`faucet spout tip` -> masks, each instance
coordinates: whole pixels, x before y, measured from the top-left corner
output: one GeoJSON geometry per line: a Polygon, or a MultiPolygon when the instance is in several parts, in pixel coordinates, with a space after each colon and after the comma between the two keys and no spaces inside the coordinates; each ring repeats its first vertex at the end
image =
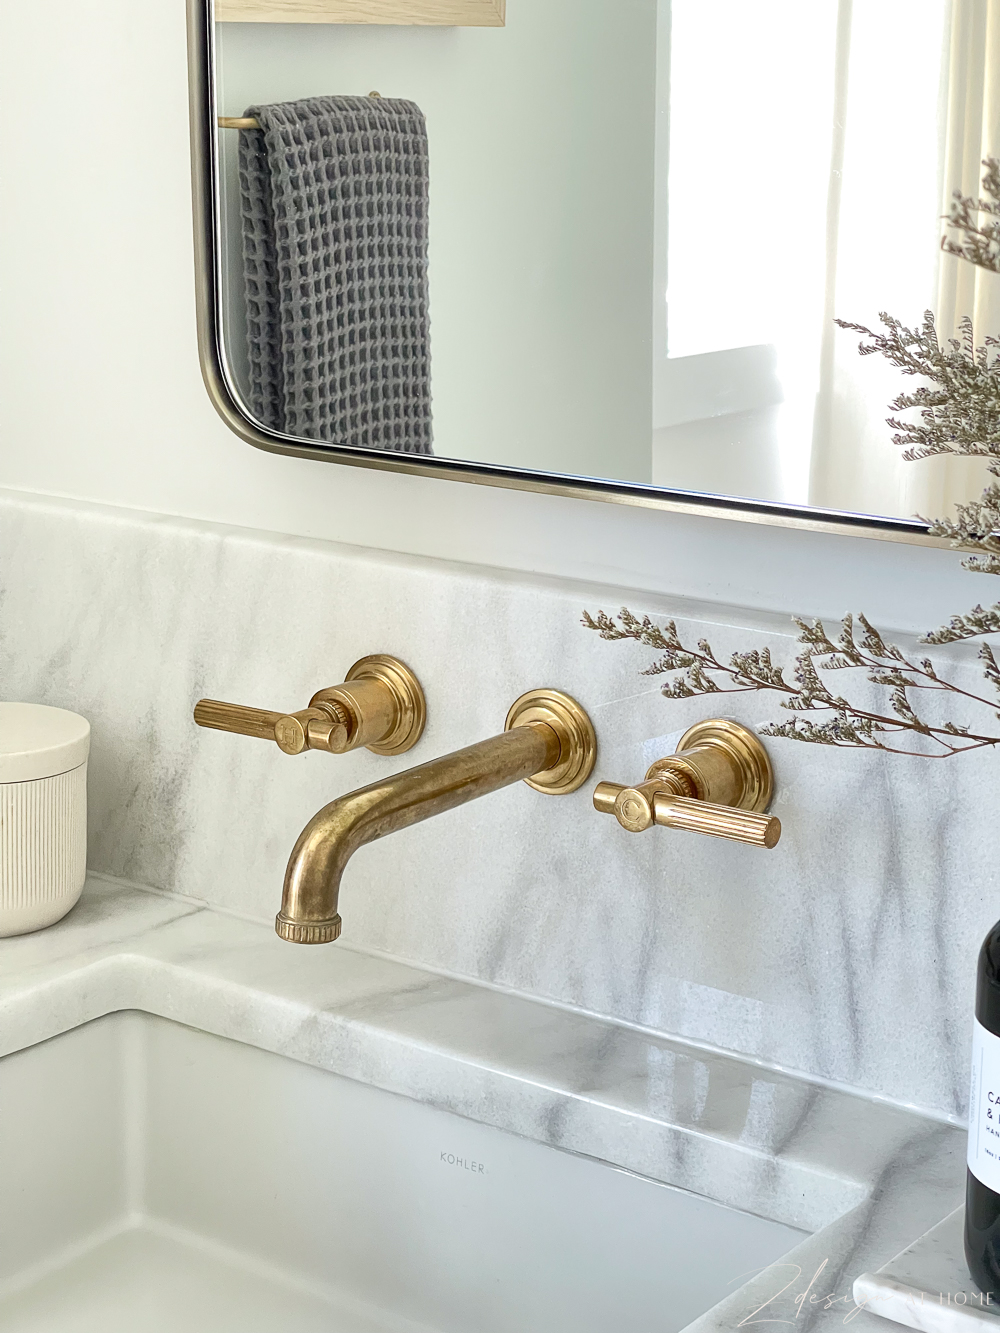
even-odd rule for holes
{"type": "Polygon", "coordinates": [[[285,941],[300,944],[323,944],[337,940],[341,934],[342,922],[339,914],[323,921],[298,921],[287,918],[282,912],[276,916],[275,929],[278,936],[285,941]]]}

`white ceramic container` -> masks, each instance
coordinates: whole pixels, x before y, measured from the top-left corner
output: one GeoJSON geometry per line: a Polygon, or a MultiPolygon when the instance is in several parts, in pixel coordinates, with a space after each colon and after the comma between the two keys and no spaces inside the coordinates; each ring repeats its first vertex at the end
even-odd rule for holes
{"type": "Polygon", "coordinates": [[[36,704],[0,703],[0,938],[38,930],[59,920],[75,905],[82,891],[86,870],[86,788],[90,730],[87,720],[69,711],[36,704]]]}

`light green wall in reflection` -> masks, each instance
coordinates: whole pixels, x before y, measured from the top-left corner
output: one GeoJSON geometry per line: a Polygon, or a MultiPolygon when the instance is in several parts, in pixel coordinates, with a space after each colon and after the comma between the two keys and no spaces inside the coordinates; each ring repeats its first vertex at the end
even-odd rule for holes
{"type": "MultiPolygon", "coordinates": [[[[238,116],[250,104],[318,95],[380,93],[417,101],[427,118],[431,160],[430,281],[435,454],[534,469],[650,482],[652,226],[656,0],[511,0],[506,29],[408,28],[375,26],[218,24],[221,113],[238,116]]],[[[225,147],[231,160],[236,132],[227,132],[225,147]]]]}

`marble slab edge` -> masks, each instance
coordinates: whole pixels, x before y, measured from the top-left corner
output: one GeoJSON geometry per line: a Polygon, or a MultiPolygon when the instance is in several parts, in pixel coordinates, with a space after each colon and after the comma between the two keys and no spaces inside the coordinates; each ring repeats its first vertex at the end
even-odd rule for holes
{"type": "Polygon", "coordinates": [[[267,927],[112,881],[93,879],[77,909],[59,925],[32,936],[0,941],[0,1054],[10,1053],[113,1011],[137,1009],[295,1059],[560,1148],[590,1156],[813,1233],[871,1203],[894,1161],[939,1155],[965,1136],[959,1130],[893,1107],[768,1071],[734,1057],[709,1053],[605,1021],[344,948],[296,949],[280,942],[267,927]]]}
{"type": "Polygon", "coordinates": [[[855,1300],[883,1318],[928,1333],[958,1333],[985,1325],[999,1328],[1000,1305],[993,1293],[983,1294],[972,1282],[964,1256],[964,1208],[960,1206],[877,1271],[862,1273],[854,1283],[855,1300]]]}

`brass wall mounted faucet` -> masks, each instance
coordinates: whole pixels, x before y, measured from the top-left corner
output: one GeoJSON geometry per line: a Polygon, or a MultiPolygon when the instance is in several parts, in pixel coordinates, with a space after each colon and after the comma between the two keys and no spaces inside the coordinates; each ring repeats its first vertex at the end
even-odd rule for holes
{"type": "Polygon", "coordinates": [[[576,701],[556,690],[536,689],[520,697],[511,708],[502,734],[343,796],[320,810],[303,830],[294,847],[286,871],[281,911],[276,918],[276,932],[285,940],[302,944],[321,944],[338,939],[341,929],[338,900],[341,877],[352,854],[365,844],[522,780],[539,792],[559,795],[575,791],[588,779],[596,758],[596,738],[589,717],[576,701]]]}
{"type": "Polygon", "coordinates": [[[318,691],[305,710],[284,714],[202,698],[195,707],[194,720],[198,725],[274,741],[284,753],[294,755],[313,749],[339,754],[364,746],[378,755],[403,754],[416,744],[425,728],[426,708],[423,691],[414,673],[397,658],[380,654],[363,658],[351,667],[343,684],[318,691]]]}
{"type": "Polygon", "coordinates": [[[597,811],[614,815],[622,827],[631,832],[642,832],[655,824],[727,838],[771,849],[778,843],[781,831],[780,820],[765,813],[773,792],[773,771],[764,746],[752,732],[732,721],[718,719],[696,724],[681,737],[676,754],[653,763],[644,782],[632,788],[604,781],[596,787],[593,800],[597,811]]]}

